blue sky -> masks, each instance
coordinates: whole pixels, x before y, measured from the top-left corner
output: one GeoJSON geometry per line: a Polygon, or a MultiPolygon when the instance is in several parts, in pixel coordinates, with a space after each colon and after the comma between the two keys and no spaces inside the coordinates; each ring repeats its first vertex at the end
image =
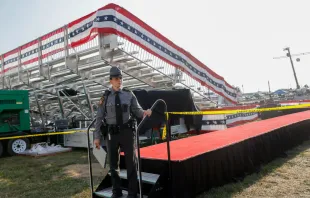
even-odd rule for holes
{"type": "MultiPolygon", "coordinates": [[[[0,23],[2,24],[0,40],[0,55],[62,26],[67,23],[91,12],[111,2],[121,5],[181,47],[188,51],[217,73],[222,76],[231,84],[239,86],[243,84],[246,92],[261,90],[268,90],[267,80],[270,80],[272,91],[281,88],[296,87],[289,59],[272,60],[273,56],[284,56],[283,47],[291,46],[292,53],[310,52],[310,28],[309,24],[310,14],[309,10],[310,2],[306,0],[262,0],[258,1],[236,0],[219,0],[215,1],[207,0],[168,0],[147,1],[143,0],[122,0],[116,1],[90,0],[1,0],[0,9],[0,23]]],[[[300,63],[295,62],[297,76],[301,85],[310,84],[310,56],[303,56],[300,63]]]]}

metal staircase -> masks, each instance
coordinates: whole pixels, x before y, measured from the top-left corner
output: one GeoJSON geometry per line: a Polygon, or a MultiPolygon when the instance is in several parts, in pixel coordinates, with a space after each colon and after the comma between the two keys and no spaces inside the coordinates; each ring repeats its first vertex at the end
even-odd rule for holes
{"type": "MultiPolygon", "coordinates": [[[[149,196],[149,194],[153,194],[157,191],[160,190],[158,182],[161,175],[143,172],[142,173],[142,181],[143,189],[147,189],[148,190],[144,190],[143,195],[144,198],[154,197],[153,195],[149,196]]],[[[112,187],[108,187],[101,190],[99,190],[93,193],[98,197],[101,197],[108,198],[112,197],[112,187]]],[[[127,174],[126,169],[122,169],[121,171],[120,169],[120,178],[122,179],[122,183],[126,183],[127,185],[127,174]]],[[[124,187],[122,191],[123,191],[123,197],[126,197],[128,193],[126,189],[126,187],[124,187]]],[[[106,181],[108,184],[107,180],[110,180],[110,175],[109,173],[109,178],[106,178],[106,181]]],[[[138,178],[139,180],[139,175],[138,178]]]]}

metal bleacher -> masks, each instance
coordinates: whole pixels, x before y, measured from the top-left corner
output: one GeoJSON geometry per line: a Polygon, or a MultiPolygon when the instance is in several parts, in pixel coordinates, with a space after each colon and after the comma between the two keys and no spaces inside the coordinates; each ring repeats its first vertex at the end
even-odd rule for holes
{"type": "Polygon", "coordinates": [[[133,89],[172,89],[177,84],[190,89],[195,95],[194,100],[200,108],[206,107],[213,103],[205,94],[208,88],[201,86],[198,82],[168,63],[149,53],[137,45],[123,38],[113,34],[107,35],[100,34],[86,43],[74,48],[70,44],[70,35],[68,32],[68,27],[64,26],[1,56],[0,61],[2,70],[0,80],[0,89],[20,89],[29,90],[30,103],[32,115],[32,119],[39,120],[46,124],[51,120],[76,117],[74,118],[90,120],[94,118],[97,108],[97,104],[103,92],[109,85],[109,78],[108,74],[111,66],[118,66],[124,72],[124,86],[133,89]]]}

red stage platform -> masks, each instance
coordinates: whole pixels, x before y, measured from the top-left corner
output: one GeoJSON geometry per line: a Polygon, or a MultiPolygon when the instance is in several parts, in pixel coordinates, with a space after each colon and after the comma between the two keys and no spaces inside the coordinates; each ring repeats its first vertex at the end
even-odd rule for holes
{"type": "MultiPolygon", "coordinates": [[[[280,128],[300,122],[306,120],[310,119],[310,111],[303,112],[289,115],[256,122],[250,123],[243,125],[219,131],[214,132],[191,137],[173,141],[170,143],[171,159],[173,161],[182,161],[205,153],[232,145],[240,142],[263,134],[268,133],[280,128]]],[[[166,143],[159,144],[147,147],[141,148],[141,158],[149,159],[162,160],[167,160],[167,147],[166,143]]]]}
{"type": "MultiPolygon", "coordinates": [[[[273,160],[278,157],[286,156],[286,151],[300,144],[304,141],[310,138],[310,110],[250,123],[243,125],[209,133],[172,141],[170,143],[171,162],[169,167],[167,152],[167,143],[163,143],[147,147],[141,148],[140,152],[141,156],[141,169],[143,173],[160,175],[158,179],[152,188],[143,183],[143,191],[152,193],[152,197],[161,197],[195,198],[198,194],[202,193],[213,187],[217,187],[232,182],[242,180],[246,175],[259,171],[261,166],[273,160]]],[[[110,185],[109,177],[107,177],[96,190],[100,190],[110,185]]],[[[120,161],[120,169],[127,169],[123,154],[120,161]]],[[[124,186],[128,185],[125,181],[124,186]]]]}

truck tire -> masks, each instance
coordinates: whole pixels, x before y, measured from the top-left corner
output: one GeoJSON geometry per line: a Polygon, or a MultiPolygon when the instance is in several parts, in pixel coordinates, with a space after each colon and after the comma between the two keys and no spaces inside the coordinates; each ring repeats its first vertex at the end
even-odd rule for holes
{"type": "Polygon", "coordinates": [[[13,139],[9,141],[7,147],[8,145],[7,150],[8,154],[11,156],[17,155],[19,153],[23,152],[27,149],[29,148],[30,144],[30,142],[28,138],[23,138],[19,139],[13,139]]]}
{"type": "Polygon", "coordinates": [[[1,141],[0,142],[0,158],[2,156],[3,152],[3,145],[1,141]]]}

